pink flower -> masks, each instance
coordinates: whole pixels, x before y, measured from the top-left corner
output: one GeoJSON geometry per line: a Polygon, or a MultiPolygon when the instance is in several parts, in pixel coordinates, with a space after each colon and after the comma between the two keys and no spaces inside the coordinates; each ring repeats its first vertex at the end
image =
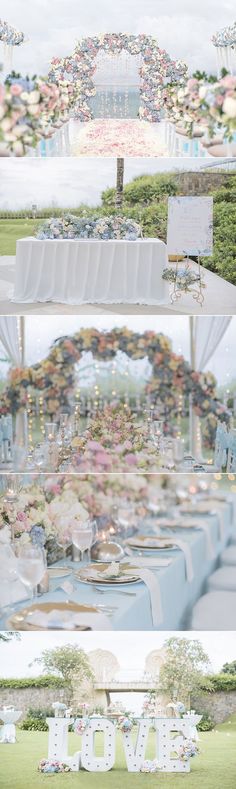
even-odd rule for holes
{"type": "Polygon", "coordinates": [[[22,86],[18,84],[14,84],[10,86],[10,91],[13,96],[19,96],[22,92],[22,86]]]}
{"type": "Polygon", "coordinates": [[[127,464],[131,466],[132,465],[136,465],[137,463],[137,462],[136,458],[134,454],[128,453],[125,458],[127,464]]]}
{"type": "Polygon", "coordinates": [[[101,452],[103,451],[103,447],[102,446],[99,442],[91,440],[87,443],[87,448],[93,450],[101,452]]]}
{"type": "Polygon", "coordinates": [[[223,84],[226,88],[231,89],[236,89],[236,77],[228,75],[224,77],[224,78],[220,80],[220,84],[223,84]]]}

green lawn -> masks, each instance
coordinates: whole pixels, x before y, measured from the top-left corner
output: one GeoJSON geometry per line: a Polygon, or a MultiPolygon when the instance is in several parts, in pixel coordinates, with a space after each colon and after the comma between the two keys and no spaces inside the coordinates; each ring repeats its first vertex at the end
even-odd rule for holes
{"type": "Polygon", "coordinates": [[[42,224],[43,219],[30,219],[23,218],[19,219],[0,219],[0,255],[5,255],[14,256],[16,251],[16,241],[21,238],[34,235],[34,232],[37,225],[42,224]]]}
{"type": "MultiPolygon", "coordinates": [[[[147,787],[151,789],[159,785],[169,788],[178,789],[184,785],[191,789],[235,789],[236,783],[236,714],[225,724],[217,726],[215,730],[200,735],[200,746],[201,752],[199,756],[191,760],[191,774],[136,774],[128,773],[126,769],[120,733],[117,737],[117,747],[116,768],[108,773],[93,773],[83,772],[57,775],[44,775],[37,773],[37,765],[40,759],[47,755],[47,734],[39,732],[28,732],[18,731],[16,746],[0,745],[0,786],[4,789],[40,789],[46,785],[55,786],[62,788],[82,786],[86,789],[92,789],[96,784],[96,789],[131,789],[147,787]]],[[[69,750],[71,754],[80,748],[80,739],[72,733],[69,737],[69,750]]],[[[151,735],[149,752],[146,757],[154,758],[154,734],[151,735]]]]}

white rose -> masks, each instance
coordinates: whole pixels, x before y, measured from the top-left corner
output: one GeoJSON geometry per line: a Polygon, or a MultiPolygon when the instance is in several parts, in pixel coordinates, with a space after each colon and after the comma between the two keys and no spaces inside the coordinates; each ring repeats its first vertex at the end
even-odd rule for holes
{"type": "Polygon", "coordinates": [[[1,125],[2,130],[5,132],[9,131],[12,127],[12,120],[10,118],[6,118],[2,120],[1,125]]]}
{"type": "Polygon", "coordinates": [[[208,91],[208,87],[206,84],[205,86],[201,86],[199,90],[199,96],[201,99],[205,99],[206,96],[208,91]]]}
{"type": "Polygon", "coordinates": [[[223,104],[223,112],[230,118],[236,118],[236,99],[235,99],[232,97],[226,97],[226,98],[223,104]]]}
{"type": "Polygon", "coordinates": [[[31,104],[38,104],[40,100],[40,95],[39,91],[35,90],[28,94],[28,103],[31,104]]]}

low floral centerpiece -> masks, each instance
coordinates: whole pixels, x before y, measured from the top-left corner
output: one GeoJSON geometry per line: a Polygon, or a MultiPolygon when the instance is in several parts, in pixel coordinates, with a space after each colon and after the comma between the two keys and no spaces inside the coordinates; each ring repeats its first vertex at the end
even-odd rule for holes
{"type": "Polygon", "coordinates": [[[133,241],[142,236],[141,226],[133,220],[122,216],[96,217],[80,217],[67,213],[59,218],[51,218],[45,221],[36,231],[36,238],[41,240],[46,239],[54,239],[58,240],[65,239],[89,239],[91,238],[104,240],[123,239],[133,241]]]}

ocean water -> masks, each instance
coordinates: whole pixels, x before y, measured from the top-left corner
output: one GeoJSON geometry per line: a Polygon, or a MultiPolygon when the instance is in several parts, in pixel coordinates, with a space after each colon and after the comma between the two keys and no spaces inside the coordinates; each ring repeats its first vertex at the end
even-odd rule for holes
{"type": "Polygon", "coordinates": [[[89,102],[94,118],[137,118],[140,104],[140,94],[139,89],[133,88],[126,91],[124,87],[120,86],[114,88],[107,86],[104,88],[98,88],[95,96],[90,98],[89,102]]]}

